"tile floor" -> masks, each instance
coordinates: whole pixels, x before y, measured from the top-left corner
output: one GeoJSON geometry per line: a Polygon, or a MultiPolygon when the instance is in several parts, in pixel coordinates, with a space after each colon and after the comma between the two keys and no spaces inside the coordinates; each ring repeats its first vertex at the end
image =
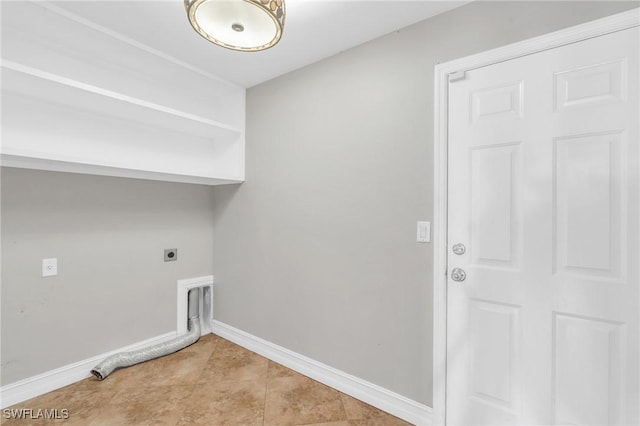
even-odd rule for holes
{"type": "Polygon", "coordinates": [[[208,425],[248,425],[383,426],[409,425],[403,421],[331,388],[297,373],[215,335],[205,335],[195,344],[174,354],[128,368],[117,370],[101,382],[90,378],[11,407],[32,409],[34,414],[39,409],[67,409],[70,417],[65,420],[22,420],[2,418],[1,425],[41,425],[47,423],[60,423],[66,426],[75,425],[208,425]]]}

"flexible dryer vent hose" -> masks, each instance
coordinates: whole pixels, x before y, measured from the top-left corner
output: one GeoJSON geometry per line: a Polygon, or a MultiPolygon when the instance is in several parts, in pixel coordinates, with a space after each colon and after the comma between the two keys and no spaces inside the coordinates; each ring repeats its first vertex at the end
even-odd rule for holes
{"type": "Polygon", "coordinates": [[[158,344],[135,351],[118,353],[107,358],[90,371],[98,380],[103,380],[117,368],[128,367],[146,361],[171,354],[188,346],[198,341],[201,333],[200,326],[199,311],[200,289],[196,288],[189,291],[188,300],[188,333],[167,342],[158,344]]]}

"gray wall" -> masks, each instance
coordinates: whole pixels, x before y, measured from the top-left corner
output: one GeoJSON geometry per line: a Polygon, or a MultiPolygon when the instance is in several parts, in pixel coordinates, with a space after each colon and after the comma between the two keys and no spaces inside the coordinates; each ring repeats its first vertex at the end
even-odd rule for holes
{"type": "Polygon", "coordinates": [[[415,220],[433,220],[433,71],[436,64],[632,8],[639,3],[593,2],[481,2],[465,6],[250,89],[247,94],[247,180],[242,186],[215,188],[214,267],[216,278],[216,316],[219,320],[425,404],[432,404],[432,245],[415,243],[415,220]]]}
{"type": "Polygon", "coordinates": [[[212,274],[212,189],[204,186],[2,168],[1,182],[2,200],[2,275],[1,326],[2,348],[1,358],[2,384],[6,384],[137,342],[176,330],[176,280],[212,274]],[[41,278],[41,259],[57,256],[59,273],[56,277],[41,278]],[[179,261],[163,263],[163,248],[179,248],[179,261]]]}

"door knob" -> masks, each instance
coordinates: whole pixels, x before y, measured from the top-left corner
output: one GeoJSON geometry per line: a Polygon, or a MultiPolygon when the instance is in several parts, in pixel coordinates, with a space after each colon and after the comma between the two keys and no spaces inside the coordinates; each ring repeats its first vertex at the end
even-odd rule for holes
{"type": "Polygon", "coordinates": [[[466,252],[466,248],[464,244],[460,243],[459,243],[452,245],[452,250],[454,254],[459,255],[461,255],[465,253],[466,252]]]}
{"type": "Polygon", "coordinates": [[[454,267],[451,273],[451,278],[453,281],[460,282],[464,281],[466,278],[466,274],[464,270],[456,267],[455,269],[454,267]]]}

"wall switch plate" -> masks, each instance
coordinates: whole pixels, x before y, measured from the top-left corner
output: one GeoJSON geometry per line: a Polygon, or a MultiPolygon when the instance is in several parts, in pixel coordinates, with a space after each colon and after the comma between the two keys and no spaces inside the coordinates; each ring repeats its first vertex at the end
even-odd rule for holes
{"type": "Polygon", "coordinates": [[[167,262],[172,261],[176,261],[178,253],[176,248],[173,249],[165,249],[164,252],[164,261],[167,262]]]}
{"type": "Polygon", "coordinates": [[[417,242],[430,242],[431,240],[431,226],[430,222],[421,221],[417,221],[417,242]]]}
{"type": "Polygon", "coordinates": [[[46,259],[42,259],[42,277],[56,276],[57,274],[57,258],[50,258],[46,259]]]}

